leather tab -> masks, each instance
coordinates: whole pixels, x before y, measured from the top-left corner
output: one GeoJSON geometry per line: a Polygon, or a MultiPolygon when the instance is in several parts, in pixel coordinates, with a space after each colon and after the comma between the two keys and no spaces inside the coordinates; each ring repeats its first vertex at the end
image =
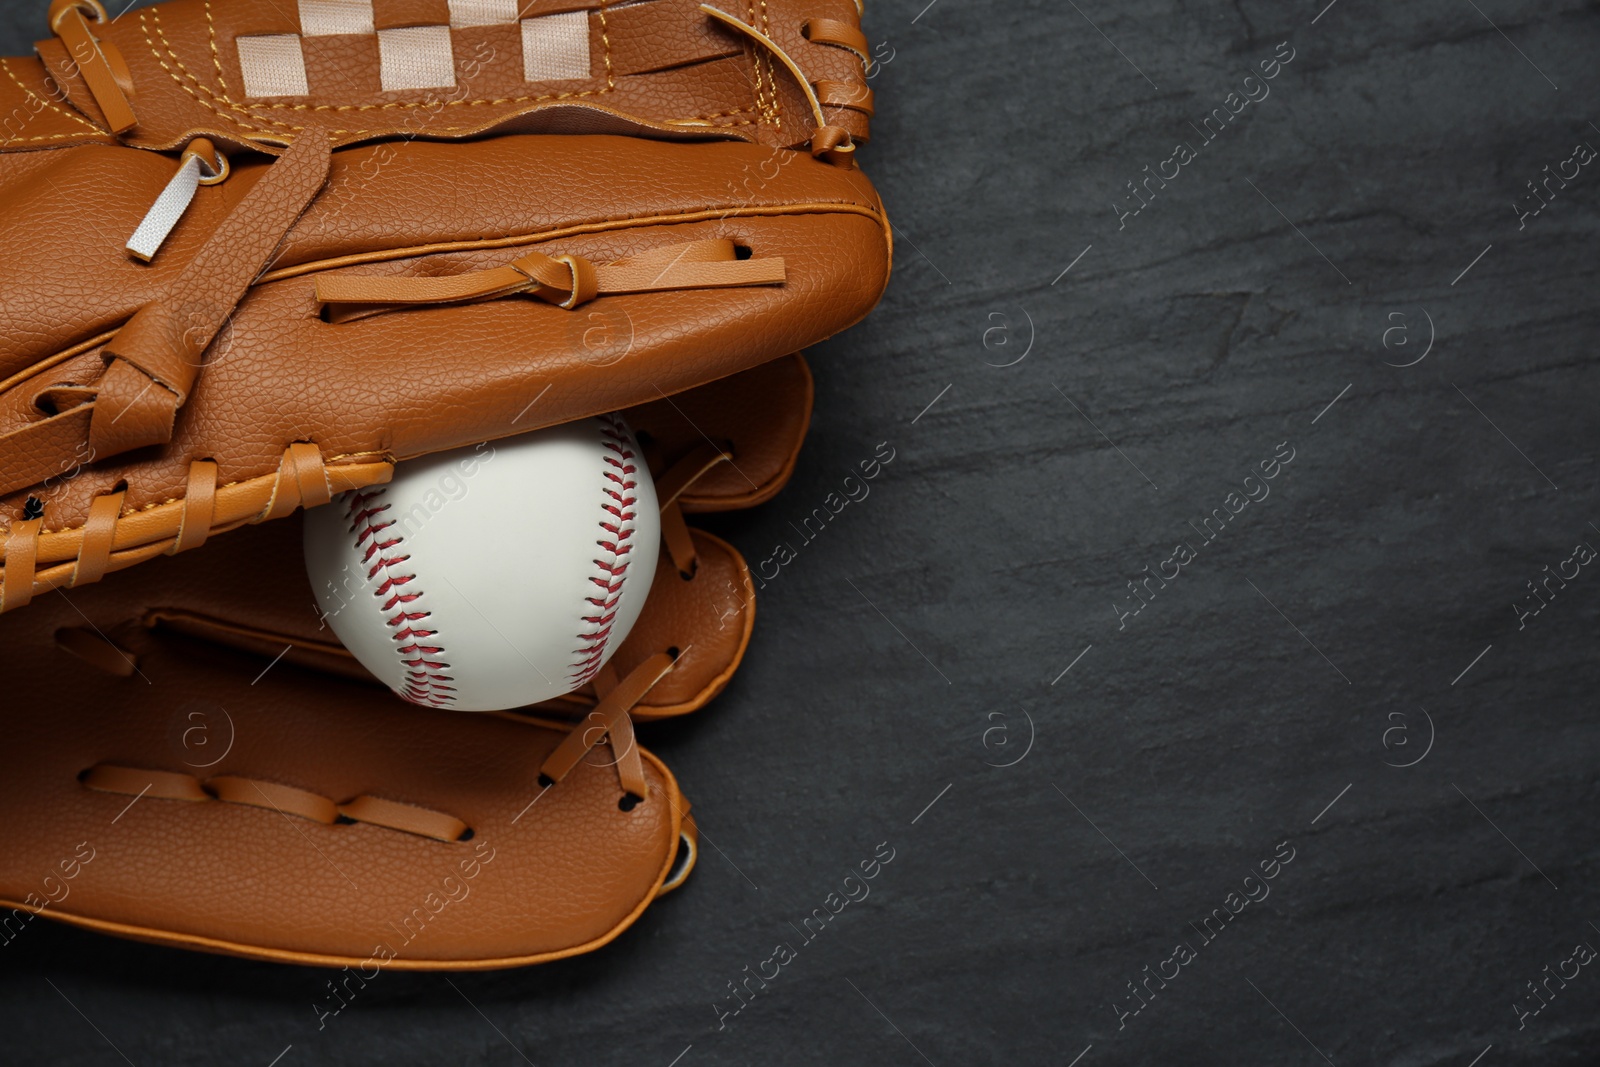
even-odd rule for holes
{"type": "Polygon", "coordinates": [[[38,538],[42,522],[41,518],[13,522],[5,540],[4,570],[0,574],[0,611],[9,611],[27,604],[32,600],[37,554],[38,538]]]}
{"type": "Polygon", "coordinates": [[[345,817],[357,821],[447,842],[459,841],[469,828],[464,822],[449,815],[412,805],[363,794],[338,807],[338,812],[345,817]]]}
{"type": "Polygon", "coordinates": [[[180,400],[176,394],[156,382],[137,367],[121,359],[111,361],[99,384],[99,392],[89,422],[89,446],[96,457],[113,456],[135,448],[164,443],[171,437],[180,400]]]}
{"type": "MultiPolygon", "coordinates": [[[[823,80],[816,83],[815,87],[819,100],[825,107],[848,108],[870,116],[875,115],[874,94],[872,89],[864,85],[846,82],[823,80]]],[[[864,141],[866,137],[857,138],[864,141]]]]}
{"type": "Polygon", "coordinates": [[[831,45],[849,50],[866,62],[868,58],[869,44],[864,34],[856,27],[842,21],[824,18],[813,18],[807,21],[803,29],[803,35],[812,43],[831,45]]]}
{"type": "Polygon", "coordinates": [[[281,812],[331,826],[337,819],[339,814],[337,806],[329,799],[307,791],[281,784],[234,776],[218,776],[205,781],[205,788],[218,800],[281,812]]]}
{"type": "Polygon", "coordinates": [[[289,446],[283,454],[273,495],[259,522],[284,517],[300,506],[310,507],[328,503],[332,495],[320,451],[315,444],[297,442],[289,446]]]}
{"type": "Polygon", "coordinates": [[[204,791],[193,776],[182,773],[139,769],[103,764],[94,766],[81,777],[83,786],[93,790],[132,796],[198,802],[210,801],[214,798],[204,791]]]}
{"type": "Polygon", "coordinates": [[[198,460],[191,463],[177,535],[168,553],[173,554],[199,547],[208,538],[215,512],[217,477],[217,464],[209,460],[198,460]]]}
{"type": "Polygon", "coordinates": [[[111,44],[103,44],[95,37],[85,12],[94,16],[94,22],[107,24],[110,18],[99,0],[53,0],[49,14],[50,26],[63,43],[71,60],[99,106],[112,133],[121,134],[137,125],[136,117],[128,101],[124,86],[131,86],[131,78],[121,56],[111,44]]]}
{"type": "Polygon", "coordinates": [[[121,514],[124,490],[97,497],[91,504],[83,530],[80,551],[67,586],[74,587],[99,581],[106,571],[110,561],[117,522],[121,514]]]}
{"type": "Polygon", "coordinates": [[[683,578],[692,578],[697,570],[698,560],[691,533],[687,525],[681,508],[675,503],[664,506],[661,510],[661,533],[673,565],[683,578]]]}
{"type": "Polygon", "coordinates": [[[0,471],[0,494],[8,494],[40,484],[49,478],[66,474],[79,462],[81,445],[89,437],[94,405],[86,404],[0,435],[0,455],[4,455],[4,464],[0,471]]]}

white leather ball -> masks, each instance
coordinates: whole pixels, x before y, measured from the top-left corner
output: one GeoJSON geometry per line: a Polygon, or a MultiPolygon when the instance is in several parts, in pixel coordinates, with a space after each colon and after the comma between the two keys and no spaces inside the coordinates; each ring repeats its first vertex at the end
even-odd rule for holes
{"type": "Polygon", "coordinates": [[[642,609],[656,569],[661,527],[654,486],[634,436],[620,417],[608,415],[397,464],[392,482],[346,493],[304,515],[305,564],[323,616],[350,653],[404,699],[420,705],[473,711],[504,710],[558,697],[588,682],[626,637],[642,609]]]}

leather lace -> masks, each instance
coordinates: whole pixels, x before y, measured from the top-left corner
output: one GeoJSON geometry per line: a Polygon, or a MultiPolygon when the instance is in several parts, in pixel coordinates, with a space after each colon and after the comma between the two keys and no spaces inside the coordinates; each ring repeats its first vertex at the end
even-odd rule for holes
{"type": "MultiPolygon", "coordinates": [[[[621,678],[610,661],[597,674],[592,684],[598,701],[540,767],[541,782],[547,788],[563,779],[591,749],[608,740],[628,807],[648,798],[648,788],[634,736],[634,725],[630,714],[651,689],[672,670],[681,652],[675,649],[651,655],[621,678]]],[[[664,541],[675,566],[685,578],[693,574],[699,562],[678,500],[692,485],[722,463],[733,461],[732,450],[703,442],[655,477],[664,541]]]]}
{"type": "MultiPolygon", "coordinates": [[[[788,70],[803,92],[810,108],[816,126],[810,142],[810,152],[814,156],[847,168],[854,167],[854,144],[848,131],[827,121],[817,90],[798,63],[774,40],[757,28],[727,12],[703,2],[699,10],[744,35],[764,48],[788,70]]],[[[852,28],[832,20],[814,19],[807,23],[806,32],[809,39],[850,48],[866,63],[866,39],[852,28]]]]}
{"type": "Polygon", "coordinates": [[[469,835],[469,825],[454,816],[406,803],[365,794],[340,802],[290,785],[236,776],[217,776],[202,780],[186,773],[143,769],[104,763],[90,767],[79,779],[89,789],[131,796],[204,803],[220,802],[261,808],[327,825],[343,822],[364,823],[445,842],[456,842],[469,835]]]}
{"type": "Polygon", "coordinates": [[[668,245],[599,266],[578,255],[549,256],[534,250],[501,267],[442,277],[408,277],[338,274],[321,277],[316,281],[316,299],[328,308],[330,321],[346,321],[396,306],[445,304],[490,300],[517,294],[528,294],[569,310],[602,295],[781,284],[786,279],[783,257],[739,259],[739,250],[730,239],[708,239],[668,245]]]}
{"type": "Polygon", "coordinates": [[[137,120],[129,99],[132,92],[132,80],[123,58],[115,46],[96,37],[92,28],[94,24],[107,24],[111,19],[100,0],[54,0],[49,10],[49,26],[62,43],[102,113],[111,132],[120,135],[136,126],[137,120]]]}
{"type": "Polygon", "coordinates": [[[124,490],[102,495],[92,502],[83,526],[49,532],[39,517],[12,523],[0,543],[4,564],[0,572],[0,612],[22,607],[40,592],[83,585],[104,575],[155,557],[199,547],[213,533],[247,524],[286,516],[301,507],[326,503],[333,494],[390,480],[394,466],[385,457],[327,466],[317,445],[303,442],[286,446],[276,473],[219,486],[215,461],[191,461],[184,491],[179,498],[148,509],[123,515],[124,490]]]}

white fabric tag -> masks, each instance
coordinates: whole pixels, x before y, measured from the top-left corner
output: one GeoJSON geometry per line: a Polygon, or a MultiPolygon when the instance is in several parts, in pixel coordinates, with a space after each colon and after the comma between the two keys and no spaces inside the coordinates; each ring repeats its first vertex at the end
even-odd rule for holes
{"type": "Polygon", "coordinates": [[[141,261],[149,262],[189,207],[199,186],[202,162],[198,156],[189,156],[152,205],[126,246],[127,250],[141,261]]]}

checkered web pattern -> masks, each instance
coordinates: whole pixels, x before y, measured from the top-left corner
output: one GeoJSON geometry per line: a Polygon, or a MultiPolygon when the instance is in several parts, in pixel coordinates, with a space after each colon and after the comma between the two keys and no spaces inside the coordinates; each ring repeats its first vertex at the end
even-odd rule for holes
{"type": "Polygon", "coordinates": [[[454,32],[480,27],[518,25],[525,81],[540,82],[586,79],[591,75],[590,14],[580,11],[518,19],[518,0],[448,0],[449,23],[376,29],[373,0],[298,0],[299,33],[244,36],[236,39],[237,53],[246,95],[252,98],[296,97],[310,95],[306,56],[307,38],[376,37],[381,88],[384,92],[452,88],[456,85],[457,53],[471,35],[454,32]]]}

